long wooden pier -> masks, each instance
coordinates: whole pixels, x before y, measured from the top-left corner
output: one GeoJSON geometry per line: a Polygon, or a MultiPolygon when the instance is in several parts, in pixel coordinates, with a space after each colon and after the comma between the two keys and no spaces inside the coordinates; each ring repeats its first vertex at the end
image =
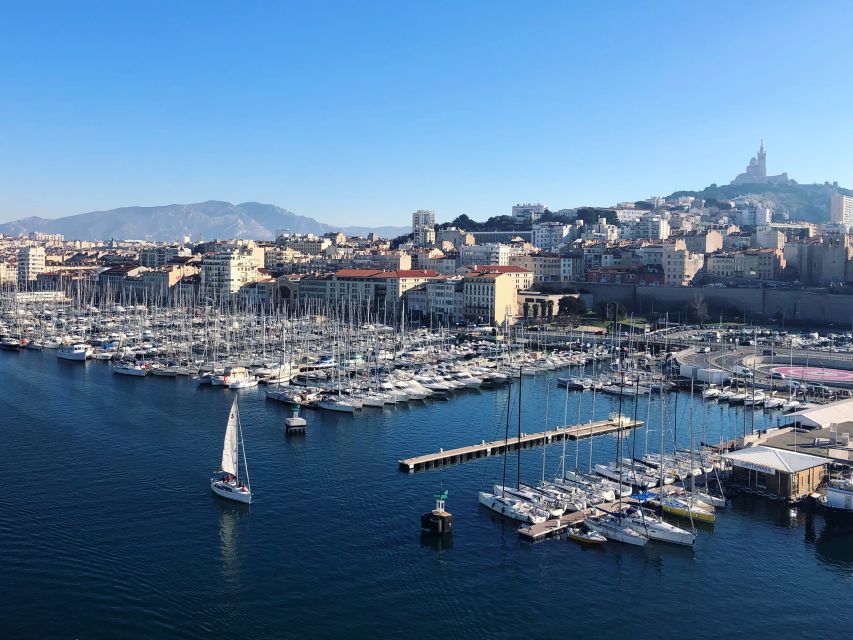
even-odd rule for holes
{"type": "Polygon", "coordinates": [[[633,429],[643,425],[642,421],[634,421],[624,416],[620,418],[614,415],[607,420],[596,421],[580,425],[566,426],[547,431],[513,437],[506,440],[500,440],[446,450],[441,449],[438,452],[399,460],[399,470],[410,473],[433,469],[508,452],[540,446],[566,439],[575,440],[612,433],[622,429],[633,429]]]}

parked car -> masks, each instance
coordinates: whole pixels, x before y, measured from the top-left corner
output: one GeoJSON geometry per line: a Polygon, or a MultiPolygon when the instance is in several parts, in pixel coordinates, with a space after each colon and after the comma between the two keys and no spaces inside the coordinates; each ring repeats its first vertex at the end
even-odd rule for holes
{"type": "Polygon", "coordinates": [[[771,372],[770,377],[771,379],[776,380],[784,380],[787,378],[786,377],[783,373],[779,372],[771,372]]]}

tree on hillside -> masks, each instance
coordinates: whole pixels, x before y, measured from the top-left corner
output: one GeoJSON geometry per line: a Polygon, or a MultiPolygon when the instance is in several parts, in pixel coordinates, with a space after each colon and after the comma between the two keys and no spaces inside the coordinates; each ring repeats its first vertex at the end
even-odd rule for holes
{"type": "Polygon", "coordinates": [[[412,241],[414,237],[412,233],[403,235],[393,238],[390,243],[391,249],[396,249],[407,242],[412,241]]]}
{"type": "Polygon", "coordinates": [[[605,218],[608,224],[618,225],[618,219],[615,211],[607,209],[592,207],[582,207],[577,209],[577,219],[582,220],[585,225],[593,225],[597,224],[599,218],[605,218]]]}

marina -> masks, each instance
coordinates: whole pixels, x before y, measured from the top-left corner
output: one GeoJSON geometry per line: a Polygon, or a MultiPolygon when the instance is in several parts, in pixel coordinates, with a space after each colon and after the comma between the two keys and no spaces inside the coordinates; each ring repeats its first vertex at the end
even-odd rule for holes
{"type": "MultiPolygon", "coordinates": [[[[537,581],[545,579],[561,590],[617,569],[622,576],[620,587],[604,584],[597,593],[574,590],[584,625],[610,624],[594,611],[601,598],[618,598],[625,589],[653,588],[670,598],[690,587],[698,598],[719,598],[722,607],[736,604],[716,587],[717,566],[734,567],[737,579],[769,584],[796,570],[803,585],[818,597],[811,607],[829,616],[829,598],[843,577],[853,575],[853,558],[845,551],[850,539],[827,528],[821,516],[746,494],[734,495],[712,530],[701,529],[693,551],[651,543],[641,548],[609,541],[599,556],[583,545],[560,541],[582,517],[570,514],[531,529],[540,544],[531,545],[519,525],[477,505],[475,495],[485,482],[501,481],[500,455],[481,459],[475,464],[448,465],[429,473],[399,474],[389,465],[445,442],[453,449],[503,429],[507,390],[456,393],[451,402],[399,403],[353,416],[308,407],[300,412],[312,429],[307,437],[284,438],[284,420],[293,414],[285,404],[266,401],[263,386],[237,391],[252,482],[253,504],[232,506],[211,493],[207,480],[219,461],[225,422],[236,392],[225,387],[200,387],[187,377],[139,379],[113,375],[107,363],[63,361],[46,351],[24,350],[0,356],[8,372],[6,425],[27,424],[27,429],[4,429],[4,445],[20,471],[18,478],[37,498],[40,509],[16,508],[14,520],[0,517],[11,563],[20,565],[31,540],[39,540],[41,561],[15,573],[7,587],[20,592],[34,582],[49,591],[87,568],[94,573],[73,592],[50,602],[55,611],[74,613],[73,631],[120,623],[130,636],[144,636],[152,616],[178,616],[173,597],[153,598],[138,615],[91,613],[93,601],[116,602],[123,585],[143,592],[152,581],[169,585],[169,595],[181,594],[182,607],[204,612],[204,601],[223,593],[243,603],[244,610],[282,633],[293,624],[331,638],[332,625],[310,614],[311,606],[329,597],[327,588],[343,570],[356,577],[364,554],[374,555],[389,565],[380,581],[381,595],[369,588],[367,579],[355,577],[337,611],[361,625],[390,633],[425,607],[441,608],[441,591],[412,586],[400,593],[400,584],[441,582],[447,570],[465,593],[464,607],[487,607],[493,588],[511,589],[535,603],[537,581]],[[453,513],[453,543],[418,537],[418,516],[434,507],[432,496],[440,483],[451,489],[447,509],[453,513]],[[83,474],[101,491],[70,504],[49,487],[43,468],[83,474]],[[318,500],[341,515],[349,525],[320,529],[309,539],[281,536],[281,532],[315,515],[318,500]],[[62,531],[77,522],[104,540],[96,547],[62,531]],[[366,603],[377,598],[390,613],[380,623],[364,614],[366,603]],[[750,561],[756,543],[774,567],[768,574],[750,561]],[[46,387],[54,391],[38,407],[20,400],[46,387]],[[152,536],[138,525],[138,514],[168,536],[152,536]],[[287,576],[291,594],[282,603],[277,576],[287,576]],[[168,485],[170,500],[151,502],[151,492],[168,485]],[[68,411],[90,416],[95,407],[99,419],[69,421],[68,411]],[[49,511],[56,526],[46,529],[39,511],[49,511]],[[124,558],[120,574],[111,558],[120,551],[124,558]],[[86,451],[85,462],[73,452],[86,451]]],[[[560,474],[559,457],[566,455],[569,467],[605,463],[619,457],[613,433],[513,451],[508,457],[507,484],[515,483],[515,456],[521,456],[523,482],[539,478],[545,453],[547,475],[560,474]]],[[[760,428],[775,426],[774,414],[727,406],[680,394],[678,413],[685,421],[677,440],[687,446],[687,409],[691,406],[708,442],[728,441],[739,435],[745,415],[760,428]]],[[[525,377],[522,422],[531,433],[542,431],[544,407],[549,407],[548,431],[561,421],[566,391],[555,392],[557,372],[525,377]]],[[[619,396],[603,394],[570,391],[567,413],[602,422],[619,410],[619,396]]],[[[657,441],[659,396],[639,398],[638,418],[645,424],[630,430],[641,458],[647,441],[657,441]]],[[[764,603],[776,621],[761,629],[806,630],[789,596],[764,603]]],[[[188,614],[199,626],[210,620],[227,632],[246,631],[241,621],[224,611],[188,614]]],[[[43,615],[39,600],[20,604],[16,627],[24,636],[43,615]]],[[[621,628],[647,616],[646,608],[629,606],[607,613],[621,628]]],[[[499,635],[507,631],[501,622],[477,619],[476,629],[499,635]]],[[[531,619],[546,620],[546,603],[531,609],[531,619]]],[[[449,625],[460,634],[471,628],[464,618],[449,625]]],[[[633,415],[633,399],[622,399],[622,414],[633,415]]],[[[548,621],[537,628],[557,632],[563,626],[548,621]]],[[[673,629],[689,632],[687,619],[673,629]]],[[[13,513],[7,497],[2,513],[13,513]]]]}

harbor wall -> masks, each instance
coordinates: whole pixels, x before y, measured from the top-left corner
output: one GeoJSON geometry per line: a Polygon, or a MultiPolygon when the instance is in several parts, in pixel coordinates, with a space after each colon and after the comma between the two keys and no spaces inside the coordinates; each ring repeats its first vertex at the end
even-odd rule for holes
{"type": "Polygon", "coordinates": [[[628,311],[641,314],[664,313],[687,314],[696,301],[702,301],[707,307],[711,321],[721,313],[731,316],[746,316],[753,319],[757,317],[769,319],[781,314],[785,321],[819,324],[838,323],[848,326],[853,322],[853,296],[833,294],[822,290],[804,290],[776,289],[661,287],[591,283],[576,283],[571,285],[591,293],[595,304],[603,302],[616,302],[625,306],[628,311]]]}

